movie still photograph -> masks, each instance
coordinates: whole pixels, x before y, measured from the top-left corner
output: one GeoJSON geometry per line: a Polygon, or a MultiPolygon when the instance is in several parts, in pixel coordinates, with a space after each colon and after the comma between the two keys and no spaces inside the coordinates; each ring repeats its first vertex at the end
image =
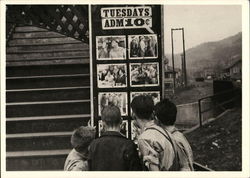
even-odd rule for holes
{"type": "Polygon", "coordinates": [[[149,34],[151,35],[130,35],[129,34],[128,39],[129,59],[140,59],[153,58],[157,58],[158,56],[158,46],[157,35],[153,34],[149,34]]]}
{"type": "MultiPolygon", "coordinates": [[[[122,135],[128,138],[128,122],[127,120],[123,120],[121,125],[120,126],[121,129],[120,132],[122,135]]],[[[98,122],[98,126],[99,130],[98,134],[99,138],[101,136],[104,131],[105,133],[105,127],[103,125],[102,120],[99,120],[98,122]]]]}
{"type": "Polygon", "coordinates": [[[126,87],[127,85],[127,68],[125,64],[98,64],[97,67],[97,80],[98,88],[117,88],[126,87]]]}
{"type": "Polygon", "coordinates": [[[160,102],[160,92],[158,91],[147,91],[143,92],[131,92],[130,95],[130,99],[131,101],[129,102],[132,102],[133,98],[140,95],[147,95],[151,96],[154,102],[154,106],[155,105],[159,102],[160,102]]]}
{"type": "Polygon", "coordinates": [[[96,54],[97,60],[125,60],[126,58],[126,37],[124,36],[97,36],[96,39],[96,54]]]}
{"type": "Polygon", "coordinates": [[[131,140],[133,140],[136,144],[137,142],[137,138],[139,134],[141,131],[141,130],[137,124],[135,120],[131,120],[131,140]]]}
{"type": "Polygon", "coordinates": [[[133,87],[141,87],[158,86],[159,84],[159,64],[157,63],[131,63],[130,66],[130,86],[133,87]]]}
{"type": "Polygon", "coordinates": [[[101,113],[105,106],[114,105],[120,108],[120,111],[122,116],[126,116],[128,113],[128,108],[127,93],[125,92],[100,92],[98,95],[98,111],[99,111],[98,115],[101,116],[101,113]]]}

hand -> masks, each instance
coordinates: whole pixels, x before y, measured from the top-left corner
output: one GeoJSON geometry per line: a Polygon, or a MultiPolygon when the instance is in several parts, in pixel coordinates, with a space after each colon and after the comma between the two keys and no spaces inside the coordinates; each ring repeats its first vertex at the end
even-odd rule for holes
{"type": "Polygon", "coordinates": [[[88,127],[93,127],[91,128],[96,129],[96,126],[92,126],[91,123],[91,119],[90,119],[87,124],[88,127]]]}

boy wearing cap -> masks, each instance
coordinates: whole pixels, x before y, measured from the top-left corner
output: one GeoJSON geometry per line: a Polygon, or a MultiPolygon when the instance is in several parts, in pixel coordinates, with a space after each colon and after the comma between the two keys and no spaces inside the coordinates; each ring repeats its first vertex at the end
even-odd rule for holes
{"type": "Polygon", "coordinates": [[[128,139],[120,133],[120,127],[122,123],[121,115],[120,110],[117,106],[106,106],[102,111],[101,117],[104,131],[102,135],[91,143],[89,151],[89,159],[88,161],[90,170],[93,171],[137,171],[141,170],[141,166],[138,154],[136,149],[136,145],[132,141],[128,139]]]}
{"type": "Polygon", "coordinates": [[[84,127],[83,125],[75,130],[74,131],[71,137],[71,143],[74,148],[72,150],[67,157],[64,166],[64,171],[88,171],[88,161],[87,163],[88,155],[88,148],[91,142],[94,140],[95,136],[95,128],[88,126],[84,127]]]}

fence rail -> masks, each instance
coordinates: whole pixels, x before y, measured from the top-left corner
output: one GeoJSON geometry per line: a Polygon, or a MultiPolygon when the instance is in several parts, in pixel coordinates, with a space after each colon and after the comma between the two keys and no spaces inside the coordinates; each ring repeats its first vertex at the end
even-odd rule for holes
{"type": "Polygon", "coordinates": [[[196,162],[194,162],[193,165],[195,171],[213,171],[213,170],[200,164],[196,162]]]}
{"type": "Polygon", "coordinates": [[[224,110],[226,110],[227,107],[232,107],[235,101],[239,100],[241,97],[241,93],[239,89],[240,88],[235,88],[237,89],[233,89],[222,92],[216,94],[201,98],[198,101],[199,120],[199,124],[201,128],[203,124],[202,118],[202,114],[206,112],[210,111],[215,108],[218,107],[224,110]],[[212,107],[202,110],[202,101],[206,100],[207,99],[211,99],[213,104],[212,107]]]}

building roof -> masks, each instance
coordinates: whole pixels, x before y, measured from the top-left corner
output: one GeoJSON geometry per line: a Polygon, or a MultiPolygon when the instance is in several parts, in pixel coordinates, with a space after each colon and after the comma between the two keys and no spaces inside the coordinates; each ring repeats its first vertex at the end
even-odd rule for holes
{"type": "Polygon", "coordinates": [[[236,60],[230,64],[230,65],[225,68],[225,69],[229,69],[233,67],[239,63],[243,62],[242,61],[242,59],[240,58],[236,60]]]}

